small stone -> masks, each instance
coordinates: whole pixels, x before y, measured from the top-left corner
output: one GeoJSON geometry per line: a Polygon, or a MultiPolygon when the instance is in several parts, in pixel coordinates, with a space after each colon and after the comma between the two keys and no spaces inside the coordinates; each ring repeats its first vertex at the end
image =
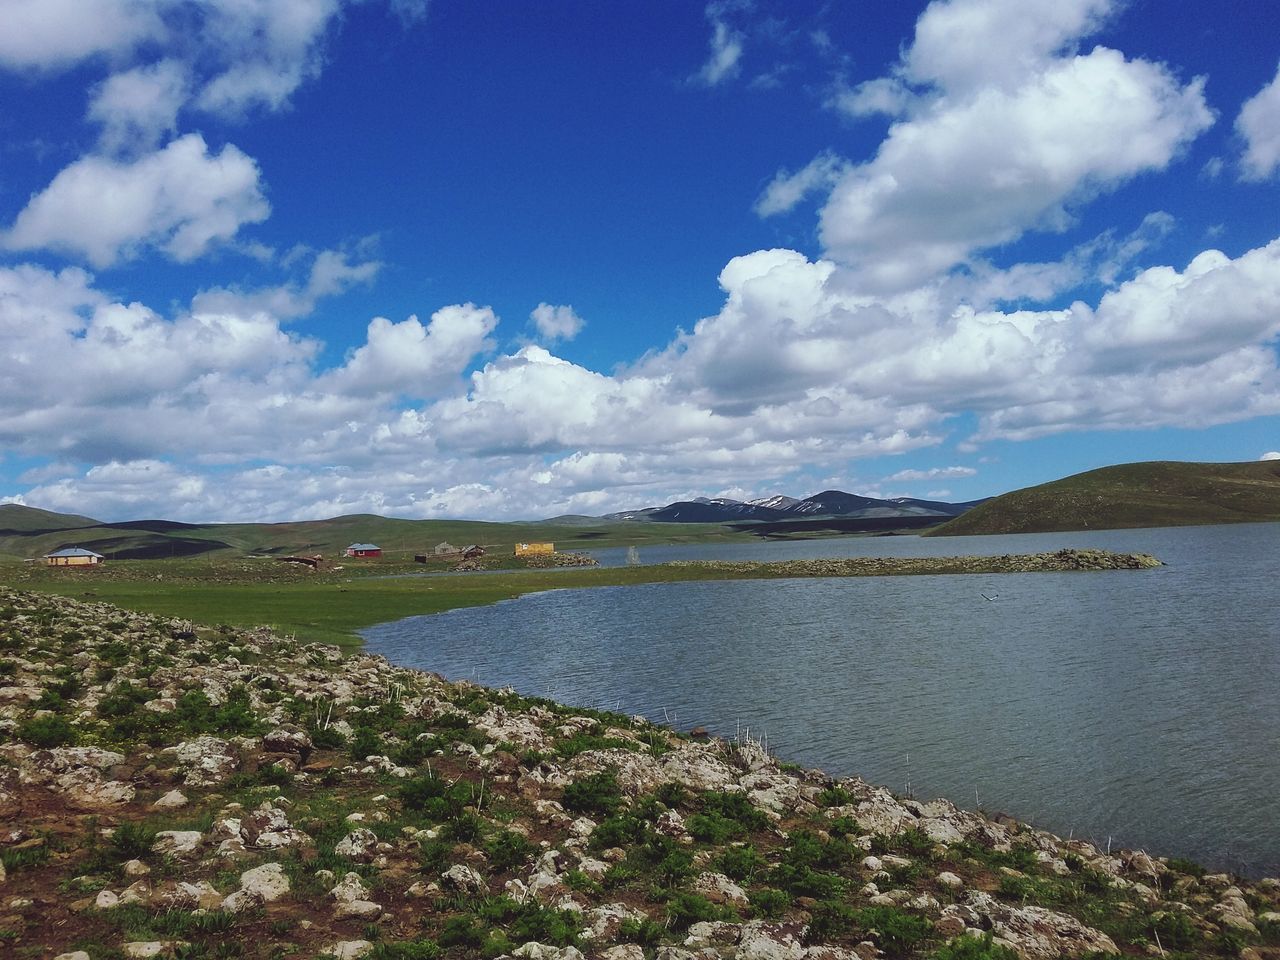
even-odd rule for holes
{"type": "Polygon", "coordinates": [[[57,955],[53,960],[91,960],[90,955],[84,951],[74,951],[57,955]]]}
{"type": "Polygon", "coordinates": [[[944,887],[954,890],[961,889],[964,885],[964,881],[957,875],[948,871],[944,871],[937,876],[938,883],[944,887]]]}
{"type": "Polygon", "coordinates": [[[879,872],[884,867],[881,859],[873,855],[869,855],[863,859],[862,864],[863,869],[873,873],[879,872]]]}
{"type": "Polygon", "coordinates": [[[353,940],[351,941],[341,941],[333,944],[326,949],[325,953],[334,957],[338,960],[357,960],[373,950],[375,944],[366,940],[353,940]]]}
{"type": "Polygon", "coordinates": [[[136,878],[148,875],[151,871],[149,866],[140,860],[132,859],[124,863],[122,868],[125,876],[136,878]]]}
{"type": "Polygon", "coordinates": [[[163,795],[152,804],[152,808],[164,810],[169,809],[178,809],[188,804],[188,799],[179,789],[173,789],[163,795]]]}

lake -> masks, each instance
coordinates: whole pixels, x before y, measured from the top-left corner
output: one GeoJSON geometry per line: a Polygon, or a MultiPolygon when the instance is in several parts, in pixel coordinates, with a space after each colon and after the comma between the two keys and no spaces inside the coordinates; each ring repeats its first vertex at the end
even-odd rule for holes
{"type": "MultiPolygon", "coordinates": [[[[1280,566],[1280,523],[966,538],[882,537],[641,549],[641,561],[1026,553],[1071,546],[1153,553],[1168,565],[1153,571],[682,583],[544,593],[497,605],[399,621],[363,631],[369,649],[397,663],[579,705],[639,714],[686,729],[700,724],[725,737],[747,728],[782,759],[868,780],[919,797],[944,796],[963,806],[1002,811],[1063,835],[1183,857],[1253,876],[1280,874],[1280,613],[1275,589],[1280,566]]],[[[595,551],[604,563],[626,563],[626,550],[595,551]]]]}

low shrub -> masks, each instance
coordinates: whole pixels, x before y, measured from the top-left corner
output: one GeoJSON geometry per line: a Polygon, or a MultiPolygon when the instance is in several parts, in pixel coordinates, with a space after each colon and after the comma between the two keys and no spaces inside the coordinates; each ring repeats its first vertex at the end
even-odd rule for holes
{"type": "Polygon", "coordinates": [[[29,718],[21,723],[17,729],[17,737],[38,747],[51,748],[74,744],[77,739],[76,731],[65,718],[55,714],[29,718]]]}
{"type": "Polygon", "coordinates": [[[611,816],[622,805],[623,799],[622,792],[616,776],[611,770],[583,777],[569,784],[565,788],[561,802],[565,809],[573,812],[603,817],[611,816]]]}

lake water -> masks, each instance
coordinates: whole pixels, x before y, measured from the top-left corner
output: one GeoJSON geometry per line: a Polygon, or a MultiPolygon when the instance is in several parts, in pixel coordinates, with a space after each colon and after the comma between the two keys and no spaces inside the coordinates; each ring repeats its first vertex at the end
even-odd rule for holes
{"type": "MultiPolygon", "coordinates": [[[[967,538],[884,537],[640,550],[645,563],[677,558],[776,559],[809,556],[1005,554],[1076,546],[1153,553],[1168,565],[1152,571],[1057,574],[979,575],[688,583],[548,592],[493,606],[400,621],[364,631],[369,649],[398,663],[575,704],[640,714],[687,729],[700,724],[725,737],[747,727],[781,758],[926,797],[945,796],[963,806],[1003,811],[1057,833],[1184,857],[1255,876],[1280,874],[1280,523],[967,538]]],[[[602,562],[625,563],[626,550],[601,551],[602,562]]]]}

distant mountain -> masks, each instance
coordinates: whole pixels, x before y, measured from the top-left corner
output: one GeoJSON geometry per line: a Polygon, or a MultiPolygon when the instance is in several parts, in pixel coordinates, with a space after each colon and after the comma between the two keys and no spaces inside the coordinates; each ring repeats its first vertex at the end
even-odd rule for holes
{"type": "Polygon", "coordinates": [[[762,522],[771,523],[817,518],[891,519],[896,518],[935,518],[938,522],[960,515],[982,501],[951,503],[900,498],[885,500],[856,495],[836,490],[828,490],[803,499],[781,495],[745,502],[724,498],[703,498],[605,515],[604,520],[635,520],[659,522],[714,523],[762,522]]]}
{"type": "Polygon", "coordinates": [[[1280,521],[1280,460],[1233,463],[1197,463],[1158,461],[1105,467],[1001,495],[930,531],[929,535],[979,535],[1271,521],[1280,521]]]}

